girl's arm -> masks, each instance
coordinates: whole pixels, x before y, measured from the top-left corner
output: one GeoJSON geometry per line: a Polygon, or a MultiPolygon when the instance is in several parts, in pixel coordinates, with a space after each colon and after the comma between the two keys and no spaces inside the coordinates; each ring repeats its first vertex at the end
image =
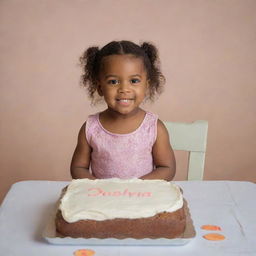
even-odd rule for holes
{"type": "Polygon", "coordinates": [[[79,132],[77,145],[76,147],[72,158],[70,170],[72,178],[75,179],[87,178],[90,179],[95,179],[95,178],[89,171],[90,161],[91,149],[86,139],[85,132],[85,127],[86,123],[84,123],[81,128],[79,132]]]}
{"type": "Polygon", "coordinates": [[[163,179],[169,181],[173,179],[175,175],[176,169],[176,163],[174,153],[170,144],[168,131],[162,121],[158,120],[157,127],[157,137],[154,145],[153,146],[152,152],[153,156],[153,160],[155,167],[155,169],[150,173],[141,177],[141,179],[163,179]]]}

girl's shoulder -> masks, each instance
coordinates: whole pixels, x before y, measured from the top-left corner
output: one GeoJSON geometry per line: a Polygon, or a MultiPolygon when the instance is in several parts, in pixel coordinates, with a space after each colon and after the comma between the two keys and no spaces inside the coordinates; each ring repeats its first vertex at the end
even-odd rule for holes
{"type": "Polygon", "coordinates": [[[143,122],[146,126],[147,125],[153,126],[152,125],[156,127],[159,119],[158,120],[158,115],[149,111],[146,111],[145,117],[143,122]]]}
{"type": "Polygon", "coordinates": [[[95,113],[97,114],[92,114],[88,116],[85,122],[85,132],[87,141],[90,141],[90,139],[92,135],[98,128],[98,117],[99,113],[95,113]]]}
{"type": "Polygon", "coordinates": [[[86,122],[85,122],[87,127],[96,126],[98,124],[99,116],[100,112],[96,112],[98,113],[88,115],[88,116],[86,120],[86,122]]]}
{"type": "Polygon", "coordinates": [[[168,134],[168,131],[163,121],[159,119],[158,115],[153,113],[149,111],[147,111],[146,115],[149,123],[154,126],[156,133],[156,135],[167,134],[168,134]]]}
{"type": "Polygon", "coordinates": [[[158,120],[158,115],[154,113],[149,111],[145,111],[146,113],[146,115],[149,119],[158,120]]]}
{"type": "Polygon", "coordinates": [[[99,114],[99,112],[96,113],[88,115],[87,120],[88,121],[89,120],[90,121],[97,120],[97,118],[99,114]]]}

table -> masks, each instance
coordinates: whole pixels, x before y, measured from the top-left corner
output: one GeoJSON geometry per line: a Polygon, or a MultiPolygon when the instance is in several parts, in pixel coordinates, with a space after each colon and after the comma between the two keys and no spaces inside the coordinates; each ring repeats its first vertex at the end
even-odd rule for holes
{"type": "Polygon", "coordinates": [[[68,182],[48,181],[24,181],[13,184],[0,207],[0,249],[1,255],[16,256],[20,255],[51,256],[72,256],[77,249],[92,249],[96,252],[95,256],[135,255],[160,256],[178,255],[217,256],[256,255],[256,205],[255,201],[256,191],[256,184],[250,182],[234,181],[182,181],[176,182],[182,189],[185,197],[188,203],[196,232],[196,237],[186,245],[182,246],[87,246],[53,245],[46,242],[42,236],[43,230],[49,218],[51,212],[60,194],[61,189],[68,184],[68,182]],[[200,227],[205,224],[210,224],[219,225],[223,230],[218,232],[222,234],[227,238],[222,241],[211,241],[205,240],[202,236],[210,231],[202,230],[200,227]]]}

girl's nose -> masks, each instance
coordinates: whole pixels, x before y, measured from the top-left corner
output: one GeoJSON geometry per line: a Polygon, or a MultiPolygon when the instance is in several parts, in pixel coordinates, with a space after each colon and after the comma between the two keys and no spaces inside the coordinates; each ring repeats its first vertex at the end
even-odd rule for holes
{"type": "Polygon", "coordinates": [[[127,82],[121,82],[119,86],[118,90],[120,93],[125,92],[129,92],[130,90],[130,84],[127,82]]]}

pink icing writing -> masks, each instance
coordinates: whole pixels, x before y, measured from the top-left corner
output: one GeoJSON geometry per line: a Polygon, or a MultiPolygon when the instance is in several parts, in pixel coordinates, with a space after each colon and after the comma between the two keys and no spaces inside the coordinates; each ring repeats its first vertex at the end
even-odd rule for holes
{"type": "Polygon", "coordinates": [[[88,191],[92,191],[92,193],[89,193],[88,196],[108,196],[117,197],[121,196],[136,197],[151,197],[152,195],[152,193],[150,192],[132,192],[127,189],[127,188],[123,191],[116,191],[110,192],[102,190],[104,189],[98,188],[89,188],[88,191]]]}

